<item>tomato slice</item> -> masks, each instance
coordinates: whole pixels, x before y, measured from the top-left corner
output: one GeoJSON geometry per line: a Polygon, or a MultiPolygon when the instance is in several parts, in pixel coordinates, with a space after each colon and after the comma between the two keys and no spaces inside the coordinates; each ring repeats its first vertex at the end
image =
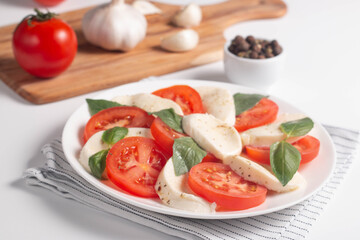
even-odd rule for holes
{"type": "Polygon", "coordinates": [[[147,112],[137,107],[120,106],[118,107],[114,107],[103,110],[93,115],[87,123],[85,127],[84,134],[84,141],[86,142],[91,136],[97,132],[102,130],[106,130],[112,128],[116,126],[121,127],[142,127],[149,128],[154,120],[154,117],[147,114],[147,112]]]}
{"type": "Polygon", "coordinates": [[[265,187],[250,182],[245,180],[237,174],[227,165],[220,163],[206,162],[193,166],[189,173],[188,182],[191,189],[196,193],[210,202],[214,202],[218,205],[218,210],[230,211],[235,210],[243,210],[257,206],[264,202],[266,198],[267,190],[265,187]]]}
{"type": "Polygon", "coordinates": [[[292,145],[300,151],[301,155],[301,164],[307,163],[311,161],[317,157],[319,153],[320,147],[320,142],[317,138],[307,135],[307,136],[303,138],[292,144],[292,145]]]}
{"type": "Polygon", "coordinates": [[[158,90],[152,93],[153,94],[163,98],[166,98],[172,100],[178,104],[181,108],[185,116],[186,115],[194,113],[205,113],[201,98],[198,92],[194,89],[189,86],[185,85],[176,85],[171,87],[158,90]]]}
{"type": "Polygon", "coordinates": [[[252,160],[262,164],[266,164],[270,165],[270,147],[266,146],[258,146],[248,145],[246,146],[245,147],[245,152],[248,157],[252,160]]]}
{"type": "Polygon", "coordinates": [[[263,98],[252,108],[236,116],[235,128],[240,132],[244,131],[251,128],[257,127],[271,123],[276,120],[277,115],[279,107],[276,103],[266,98],[263,98]]]}
{"type": "Polygon", "coordinates": [[[107,174],[111,182],[112,182],[117,186],[135,195],[147,198],[153,198],[158,196],[155,190],[154,186],[160,172],[167,160],[167,158],[158,144],[152,139],[141,137],[128,137],[117,142],[110,150],[106,159],[106,166],[107,174]]]}
{"type": "MultiPolygon", "coordinates": [[[[320,148],[320,141],[314,137],[308,135],[301,139],[296,142],[292,143],[293,146],[298,149],[301,155],[301,160],[300,164],[304,164],[309,162],[316,158],[319,152],[320,148]]],[[[245,152],[249,158],[257,162],[262,164],[266,164],[270,165],[270,148],[266,146],[257,146],[247,145],[249,146],[245,146],[245,152]]]]}
{"type": "Polygon", "coordinates": [[[203,164],[205,162],[209,162],[222,163],[222,161],[214,156],[214,155],[208,152],[207,154],[202,160],[203,164]]]}
{"type": "Polygon", "coordinates": [[[155,118],[150,128],[151,129],[151,133],[157,143],[167,152],[171,155],[172,155],[173,149],[172,149],[174,142],[175,139],[178,138],[186,136],[187,135],[178,132],[174,130],[167,125],[159,118],[155,118]]]}

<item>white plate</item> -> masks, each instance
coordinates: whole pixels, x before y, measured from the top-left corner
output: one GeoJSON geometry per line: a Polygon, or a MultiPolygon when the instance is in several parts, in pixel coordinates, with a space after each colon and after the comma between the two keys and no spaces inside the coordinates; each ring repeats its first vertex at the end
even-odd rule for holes
{"type": "MultiPolygon", "coordinates": [[[[170,208],[162,204],[159,200],[140,198],[126,193],[101,182],[86,171],[77,160],[82,146],[82,136],[84,127],[90,116],[86,102],[80,108],[76,110],[68,120],[64,128],[62,139],[64,153],[69,162],[76,172],[92,185],[115,198],[138,207],[156,212],[170,215],[190,218],[209,219],[222,219],[239,218],[260,215],[280,210],[298,203],[309,197],[317,191],[326,181],[332,172],[335,165],[335,149],[330,137],[325,129],[315,121],[315,126],[311,134],[320,140],[321,146],[319,155],[313,162],[300,167],[299,171],[304,176],[307,181],[307,185],[302,189],[287,193],[277,194],[273,193],[268,195],[265,202],[257,207],[242,211],[220,212],[209,214],[202,214],[170,208]]],[[[140,93],[145,92],[150,92],[164,87],[181,84],[186,84],[192,86],[216,86],[228,89],[232,93],[242,92],[245,93],[262,93],[256,90],[236,85],[226,83],[209,81],[195,80],[159,80],[155,81],[144,81],[120,86],[107,91],[96,98],[99,99],[111,99],[116,96],[140,93]]],[[[297,113],[301,112],[300,110],[282,100],[272,96],[270,98],[274,100],[279,106],[280,112],[297,113]]]]}

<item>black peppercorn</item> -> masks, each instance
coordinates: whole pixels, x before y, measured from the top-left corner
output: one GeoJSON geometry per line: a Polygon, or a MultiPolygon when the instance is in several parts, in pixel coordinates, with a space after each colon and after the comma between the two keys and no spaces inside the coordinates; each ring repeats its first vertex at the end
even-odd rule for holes
{"type": "Polygon", "coordinates": [[[251,51],[250,56],[250,58],[255,59],[259,58],[258,57],[258,53],[254,51],[251,51]]]}
{"type": "Polygon", "coordinates": [[[282,51],[282,47],[281,49],[280,45],[276,45],[278,46],[273,46],[273,52],[275,56],[279,55],[282,51]]]}
{"type": "Polygon", "coordinates": [[[246,39],[247,42],[252,45],[256,44],[256,42],[255,38],[251,35],[249,35],[246,39]]]}

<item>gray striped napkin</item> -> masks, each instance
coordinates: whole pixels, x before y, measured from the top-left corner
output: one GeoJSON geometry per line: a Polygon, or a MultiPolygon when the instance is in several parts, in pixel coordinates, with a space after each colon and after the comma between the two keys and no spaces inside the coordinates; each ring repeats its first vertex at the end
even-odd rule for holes
{"type": "Polygon", "coordinates": [[[280,211],[265,215],[240,219],[222,220],[204,220],[188,219],[160,214],[141,209],[120,201],[99,191],[79,176],[70,166],[63,154],[61,141],[56,140],[44,146],[42,151],[46,159],[45,165],[40,168],[31,168],[25,171],[24,176],[28,184],[44,187],[66,198],[72,199],[99,210],[107,212],[180,238],[189,239],[207,239],[211,240],[224,239],[254,239],[258,240],[279,239],[301,239],[306,237],[313,223],[321,213],[334,194],[351,165],[359,145],[359,132],[330,126],[325,126],[335,143],[337,154],[336,168],[330,180],[324,185],[320,191],[308,199],[298,204],[280,211]]]}

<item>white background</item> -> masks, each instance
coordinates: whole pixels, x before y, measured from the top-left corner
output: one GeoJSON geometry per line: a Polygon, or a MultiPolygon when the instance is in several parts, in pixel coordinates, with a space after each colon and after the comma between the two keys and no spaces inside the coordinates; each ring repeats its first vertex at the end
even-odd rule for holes
{"type": "MultiPolygon", "coordinates": [[[[64,199],[44,189],[26,186],[20,177],[26,168],[42,165],[43,161],[40,150],[43,145],[51,140],[60,136],[66,120],[77,107],[84,103],[84,99],[93,97],[99,93],[92,93],[51,104],[35,105],[25,101],[0,81],[0,125],[1,129],[0,140],[1,165],[0,169],[0,239],[176,239],[159,232],[111,215],[99,212],[76,202],[64,199]]],[[[246,35],[251,34],[259,37],[277,39],[283,46],[287,54],[285,76],[273,86],[269,93],[284,99],[303,110],[319,122],[360,130],[360,79],[359,74],[360,40],[360,1],[354,0],[303,0],[301,1],[287,1],[288,9],[287,15],[281,19],[260,20],[237,24],[226,30],[224,34],[227,39],[239,34],[246,35]]],[[[352,168],[331,202],[311,230],[308,239],[358,239],[358,229],[360,229],[360,210],[358,185],[360,181],[360,172],[357,158],[352,168]]],[[[32,0],[0,0],[0,26],[19,22],[35,5],[32,0]]],[[[163,76],[169,79],[183,78],[226,81],[222,61],[204,66],[163,76]]],[[[62,12],[104,2],[104,0],[68,0],[51,10],[62,12]]],[[[178,1],[164,0],[161,2],[186,3],[191,1],[178,1]]],[[[206,3],[215,2],[203,0],[198,2],[206,3]]]]}

